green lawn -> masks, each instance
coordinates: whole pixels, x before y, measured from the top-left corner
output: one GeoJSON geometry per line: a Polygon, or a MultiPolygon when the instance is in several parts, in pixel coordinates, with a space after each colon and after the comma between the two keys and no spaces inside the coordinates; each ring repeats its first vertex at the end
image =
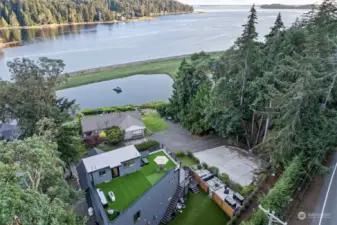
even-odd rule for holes
{"type": "Polygon", "coordinates": [[[180,157],[176,157],[182,162],[182,166],[190,166],[198,164],[197,161],[192,158],[191,158],[187,156],[178,156],[180,157]]]}
{"type": "Polygon", "coordinates": [[[181,214],[179,212],[176,217],[169,225],[204,225],[208,224],[213,225],[225,225],[230,219],[218,206],[215,202],[208,197],[206,193],[202,192],[196,194],[190,194],[190,196],[186,202],[186,207],[181,214]]]}
{"type": "MultiPolygon", "coordinates": [[[[105,210],[112,209],[121,211],[127,208],[147,191],[150,187],[156,183],[167,173],[164,168],[171,169],[175,167],[175,164],[169,159],[168,163],[163,167],[162,172],[157,172],[158,165],[153,160],[158,156],[168,156],[163,152],[161,151],[150,155],[146,157],[150,163],[142,167],[141,166],[141,170],[121,177],[115,178],[111,181],[107,183],[103,183],[96,185],[96,188],[100,188],[104,193],[107,198],[108,202],[108,206],[105,210]],[[108,191],[113,191],[117,200],[114,202],[111,201],[108,195],[108,191]]],[[[112,220],[117,216],[115,215],[112,216],[108,215],[109,219],[112,220]]]]}
{"type": "MultiPolygon", "coordinates": [[[[126,77],[138,74],[166,74],[172,77],[176,76],[176,71],[183,59],[178,57],[172,59],[152,61],[153,62],[145,62],[133,63],[125,65],[117,66],[111,69],[103,71],[93,72],[80,74],[70,77],[66,83],[62,84],[59,88],[60,89],[75,87],[92,83],[98,82],[120,78],[126,77]]],[[[210,53],[214,57],[221,55],[221,53],[210,53]]]]}
{"type": "Polygon", "coordinates": [[[159,132],[167,129],[168,127],[167,123],[165,122],[163,118],[161,118],[159,114],[156,112],[145,112],[142,116],[142,120],[146,126],[147,129],[152,132],[159,132]]]}

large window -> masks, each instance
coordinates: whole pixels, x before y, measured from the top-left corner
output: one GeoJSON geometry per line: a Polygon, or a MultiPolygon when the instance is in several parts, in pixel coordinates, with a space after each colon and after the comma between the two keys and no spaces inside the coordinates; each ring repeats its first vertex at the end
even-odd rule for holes
{"type": "Polygon", "coordinates": [[[106,171],[104,170],[100,171],[99,172],[99,176],[101,177],[106,175],[106,171]]]}
{"type": "Polygon", "coordinates": [[[140,221],[140,215],[141,217],[140,209],[134,216],[134,223],[136,223],[139,219],[140,221]]]}
{"type": "Polygon", "coordinates": [[[135,130],[137,131],[133,131],[133,135],[141,135],[142,134],[142,130],[135,130]]]}
{"type": "Polygon", "coordinates": [[[123,167],[126,169],[127,168],[133,167],[134,165],[134,161],[133,160],[123,163],[123,167]]]}

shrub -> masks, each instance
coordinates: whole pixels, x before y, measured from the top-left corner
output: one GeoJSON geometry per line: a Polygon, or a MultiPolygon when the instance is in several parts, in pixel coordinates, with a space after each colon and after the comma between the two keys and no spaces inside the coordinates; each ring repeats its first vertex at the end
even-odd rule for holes
{"type": "Polygon", "coordinates": [[[99,135],[95,134],[88,136],[84,139],[84,141],[87,147],[91,148],[96,147],[102,143],[103,141],[103,140],[99,135]]]}
{"type": "Polygon", "coordinates": [[[199,170],[202,169],[202,165],[200,164],[198,164],[197,167],[199,170]]]}
{"type": "Polygon", "coordinates": [[[135,145],[135,146],[138,151],[153,150],[159,149],[160,147],[160,143],[158,141],[152,140],[151,140],[138,144],[135,145]]]}
{"type": "Polygon", "coordinates": [[[113,107],[106,107],[94,109],[85,109],[80,112],[84,115],[95,115],[105,113],[123,112],[130,111],[135,111],[136,109],[136,107],[132,105],[128,104],[130,105],[119,106],[113,107]]]}
{"type": "Polygon", "coordinates": [[[245,197],[246,196],[248,195],[256,189],[254,185],[251,184],[251,185],[244,186],[241,191],[240,194],[245,197]]]}
{"type": "Polygon", "coordinates": [[[202,166],[206,169],[208,169],[208,164],[206,163],[202,163],[202,166]]]}
{"type": "Polygon", "coordinates": [[[185,153],[183,152],[175,152],[174,154],[178,157],[186,156],[185,155],[185,153]]]}
{"type": "Polygon", "coordinates": [[[207,169],[213,174],[215,170],[215,174],[213,175],[218,176],[219,172],[219,169],[216,167],[214,167],[212,166],[207,169]]]}
{"type": "Polygon", "coordinates": [[[167,109],[169,104],[167,103],[165,104],[163,104],[156,107],[157,111],[161,117],[166,117],[168,113],[167,114],[167,109]]]}
{"type": "Polygon", "coordinates": [[[235,192],[241,193],[243,188],[240,184],[236,183],[231,181],[229,185],[230,188],[235,192]]]}
{"type": "Polygon", "coordinates": [[[105,138],[109,143],[113,144],[117,144],[122,141],[124,140],[124,133],[119,127],[115,126],[114,126],[110,128],[109,127],[107,134],[106,138],[105,138]]]}
{"type": "Polygon", "coordinates": [[[228,174],[224,173],[222,173],[221,175],[220,173],[219,179],[225,183],[225,184],[229,186],[229,183],[231,183],[231,181],[228,174]]]}
{"type": "Polygon", "coordinates": [[[192,152],[187,152],[187,156],[191,158],[194,158],[194,156],[192,152]]]}
{"type": "Polygon", "coordinates": [[[168,104],[167,103],[163,101],[153,101],[155,102],[150,102],[143,104],[137,107],[140,109],[156,109],[160,106],[168,104]]]}

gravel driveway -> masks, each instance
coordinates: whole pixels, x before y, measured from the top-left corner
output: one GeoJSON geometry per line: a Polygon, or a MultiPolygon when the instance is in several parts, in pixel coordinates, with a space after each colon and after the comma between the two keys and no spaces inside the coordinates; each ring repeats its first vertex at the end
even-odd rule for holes
{"type": "Polygon", "coordinates": [[[168,125],[168,129],[154,134],[147,139],[157,140],[172,152],[183,151],[197,152],[212,148],[214,148],[225,144],[225,139],[217,136],[211,135],[200,137],[191,135],[188,131],[180,126],[180,124],[175,124],[169,121],[166,121],[168,125]]]}

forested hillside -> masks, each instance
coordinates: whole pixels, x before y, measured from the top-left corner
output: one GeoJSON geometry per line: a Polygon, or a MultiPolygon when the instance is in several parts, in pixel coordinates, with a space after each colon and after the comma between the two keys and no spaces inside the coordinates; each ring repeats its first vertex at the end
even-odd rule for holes
{"type": "MultiPolygon", "coordinates": [[[[285,170],[283,174],[274,187],[258,201],[266,209],[275,212],[282,220],[287,221],[289,214],[284,214],[286,209],[291,203],[290,199],[294,198],[294,192],[303,190],[311,181],[314,176],[322,174],[327,169],[322,166],[322,162],[329,151],[335,150],[337,143],[337,87],[336,82],[337,54],[337,5],[335,0],[324,0],[322,4],[295,21],[291,27],[287,28],[283,25],[281,13],[278,15],[274,25],[265,37],[265,42],[259,42],[256,27],[258,14],[253,6],[247,19],[247,23],[243,25],[242,34],[225,54],[218,59],[212,59],[206,52],[193,55],[190,60],[184,60],[180,66],[173,87],[173,94],[168,105],[159,107],[160,114],[179,122],[192,133],[199,134],[207,134],[212,132],[222,136],[241,146],[244,144],[249,152],[263,159],[271,165],[270,172],[275,172],[277,167],[285,170]]],[[[261,210],[257,210],[244,225],[264,225],[268,223],[267,218],[261,210]]]]}
{"type": "Polygon", "coordinates": [[[135,17],[139,17],[155,15],[161,13],[192,12],[194,7],[180,3],[174,0],[59,0],[26,0],[22,1],[12,0],[0,0],[0,27],[14,26],[27,26],[51,24],[74,23],[105,21],[110,21],[134,18],[135,17]]]}
{"type": "Polygon", "coordinates": [[[220,135],[245,144],[247,148],[275,163],[283,163],[299,153],[305,154],[308,164],[319,163],[328,148],[336,144],[337,116],[337,106],[336,70],[337,62],[336,56],[337,36],[337,8],[334,0],[327,0],[318,8],[313,10],[288,28],[283,25],[281,13],[278,15],[275,24],[265,38],[265,42],[259,42],[256,27],[258,14],[253,6],[247,22],[243,27],[243,33],[236,41],[231,49],[218,59],[213,59],[205,53],[196,54],[189,60],[184,60],[180,66],[173,86],[174,90],[168,106],[159,109],[160,113],[179,122],[194,134],[207,134],[212,131],[220,135]],[[310,160],[317,156],[319,160],[310,160]]]}

